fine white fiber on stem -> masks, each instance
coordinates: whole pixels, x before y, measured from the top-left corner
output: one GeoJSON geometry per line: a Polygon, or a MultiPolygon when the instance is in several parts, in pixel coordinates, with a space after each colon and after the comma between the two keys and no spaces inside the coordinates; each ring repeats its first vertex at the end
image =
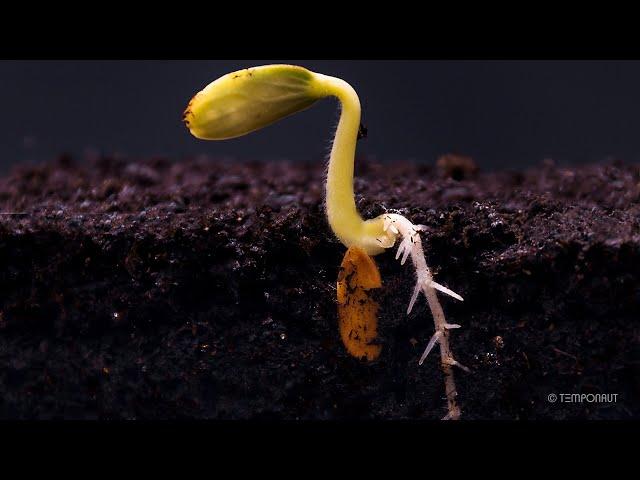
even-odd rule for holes
{"type": "Polygon", "coordinates": [[[441,331],[436,331],[433,335],[428,344],[419,361],[419,365],[422,365],[424,361],[442,335],[441,331]]]}

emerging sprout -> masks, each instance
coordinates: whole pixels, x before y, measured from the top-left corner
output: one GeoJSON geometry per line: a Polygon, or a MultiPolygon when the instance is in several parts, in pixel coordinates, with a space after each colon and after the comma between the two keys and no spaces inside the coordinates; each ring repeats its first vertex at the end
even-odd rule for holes
{"type": "Polygon", "coordinates": [[[377,304],[369,300],[366,290],[379,287],[379,275],[373,261],[369,264],[365,258],[379,254],[395,245],[397,238],[401,240],[396,256],[404,264],[410,255],[416,271],[417,282],[406,312],[410,313],[421,291],[425,294],[433,316],[436,330],[419,361],[421,365],[435,344],[439,344],[448,404],[447,419],[457,419],[460,415],[452,367],[457,366],[469,370],[454,359],[449,347],[449,330],[460,326],[447,323],[436,294],[436,289],[461,301],[462,297],[434,281],[425,260],[419,233],[423,229],[399,214],[384,214],[372,219],[363,220],[356,207],[353,188],[354,160],[357,140],[360,132],[361,109],[359,99],[354,89],[341,79],[312,72],[302,67],[289,65],[268,65],[242,70],[225,75],[214,81],[193,97],[184,113],[183,119],[192,134],[200,139],[221,140],[241,136],[269,125],[285,117],[308,108],[323,97],[336,97],[340,101],[342,109],[331,152],[326,181],[326,214],[332,230],[336,236],[348,249],[338,283],[339,316],[343,341],[351,354],[371,360],[379,356],[380,346],[375,344],[377,304]],[[347,308],[345,268],[358,273],[351,286],[353,299],[365,302],[361,309],[347,308]],[[366,336],[362,335],[368,325],[374,328],[366,336]]]}

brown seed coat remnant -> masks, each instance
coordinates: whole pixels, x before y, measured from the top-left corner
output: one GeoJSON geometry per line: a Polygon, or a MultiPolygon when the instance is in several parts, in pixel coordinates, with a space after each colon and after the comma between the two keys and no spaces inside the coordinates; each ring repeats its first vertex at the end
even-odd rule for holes
{"type": "Polygon", "coordinates": [[[380,288],[382,284],[379,271],[372,258],[367,255],[364,250],[358,247],[350,247],[344,257],[338,277],[337,286],[337,297],[340,335],[347,350],[352,356],[369,361],[375,360],[380,355],[381,345],[376,343],[377,335],[377,316],[379,305],[370,294],[370,290],[380,288]]]}

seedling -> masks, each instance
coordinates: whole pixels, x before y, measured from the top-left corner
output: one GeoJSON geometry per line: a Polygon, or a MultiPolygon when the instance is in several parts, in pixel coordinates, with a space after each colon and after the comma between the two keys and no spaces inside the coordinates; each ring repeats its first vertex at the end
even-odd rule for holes
{"type": "Polygon", "coordinates": [[[434,319],[435,331],[419,361],[420,366],[436,344],[440,346],[441,365],[444,373],[448,412],[444,419],[458,419],[460,415],[452,366],[469,370],[454,359],[449,346],[449,330],[461,326],[447,323],[436,293],[436,289],[461,301],[462,297],[445,287],[435,282],[424,256],[420,234],[424,227],[413,223],[402,215],[389,212],[372,219],[363,219],[356,207],[353,188],[355,149],[360,130],[361,107],[358,95],[348,83],[338,78],[312,72],[302,67],[289,65],[267,65],[233,72],[223,76],[211,83],[193,97],[183,115],[184,122],[193,135],[200,139],[220,140],[238,137],[267,126],[283,118],[312,106],[317,101],[326,97],[337,97],[341,105],[341,114],[330,156],[326,180],[326,214],[331,228],[336,236],[348,249],[338,283],[338,297],[341,335],[350,354],[371,360],[377,357],[381,347],[375,344],[377,305],[368,298],[367,289],[380,287],[379,274],[370,256],[375,256],[392,247],[400,240],[396,256],[404,264],[410,255],[415,269],[417,281],[408,305],[407,314],[411,311],[420,293],[424,293],[434,319]],[[348,285],[346,272],[350,272],[352,285],[348,285]],[[353,302],[347,302],[347,291],[351,292],[353,302]],[[348,305],[363,305],[360,309],[348,305]]]}

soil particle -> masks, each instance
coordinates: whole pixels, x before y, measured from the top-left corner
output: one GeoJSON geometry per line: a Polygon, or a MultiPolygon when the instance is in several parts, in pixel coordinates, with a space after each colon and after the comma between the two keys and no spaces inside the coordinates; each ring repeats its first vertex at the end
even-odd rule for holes
{"type": "MultiPolygon", "coordinates": [[[[143,160],[100,158],[88,165],[66,157],[52,163],[18,167],[0,181],[0,288],[0,418],[195,418],[342,419],[347,418],[440,419],[445,413],[443,378],[434,355],[420,368],[416,363],[434,328],[423,297],[408,317],[405,312],[414,282],[412,269],[395,262],[391,253],[376,257],[382,276],[378,333],[383,350],[377,362],[367,364],[348,356],[341,342],[337,322],[336,279],[345,249],[330,233],[323,212],[323,163],[228,163],[202,159],[173,162],[163,158],[143,160]]],[[[465,297],[462,303],[441,296],[447,319],[464,327],[451,333],[451,346],[458,360],[474,373],[456,372],[459,397],[464,419],[508,419],[639,418],[640,410],[638,306],[640,302],[640,166],[615,164],[563,168],[549,163],[526,172],[481,174],[464,162],[453,170],[406,163],[383,165],[359,160],[356,165],[356,201],[364,217],[373,217],[392,207],[429,230],[424,234],[427,259],[440,282],[465,297]],[[618,393],[617,402],[550,402],[550,394],[618,393]]]]}
{"type": "Polygon", "coordinates": [[[479,172],[479,168],[475,162],[471,157],[454,154],[445,154],[438,158],[436,165],[441,175],[447,178],[451,178],[458,181],[475,177],[479,172]]]}

